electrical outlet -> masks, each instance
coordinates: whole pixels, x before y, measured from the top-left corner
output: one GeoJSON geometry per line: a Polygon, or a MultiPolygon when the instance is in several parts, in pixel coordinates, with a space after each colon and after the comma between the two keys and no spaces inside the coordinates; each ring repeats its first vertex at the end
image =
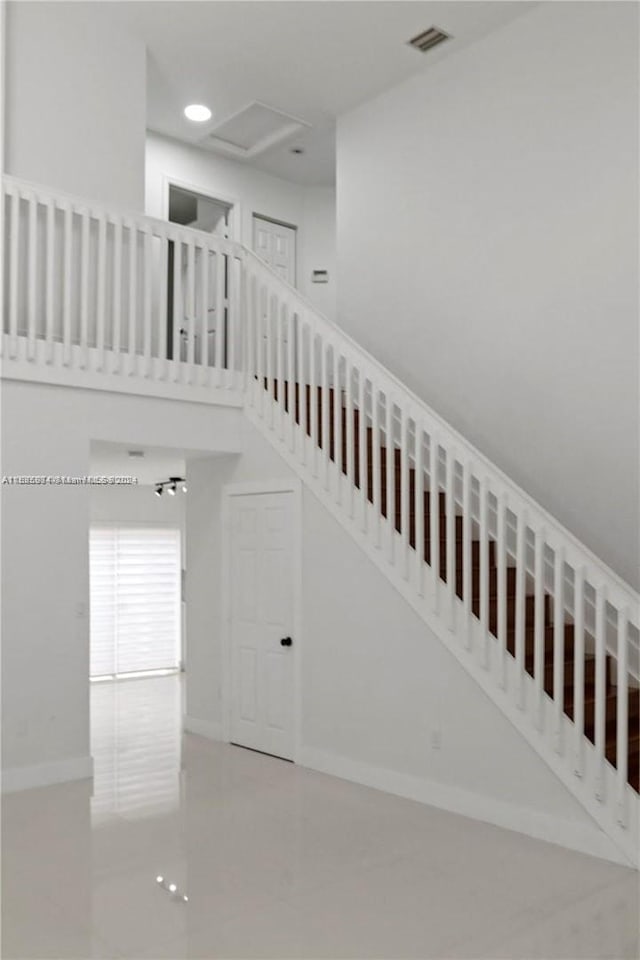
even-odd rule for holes
{"type": "Polygon", "coordinates": [[[431,744],[433,750],[441,750],[442,741],[441,732],[438,730],[433,730],[431,737],[431,744]]]}

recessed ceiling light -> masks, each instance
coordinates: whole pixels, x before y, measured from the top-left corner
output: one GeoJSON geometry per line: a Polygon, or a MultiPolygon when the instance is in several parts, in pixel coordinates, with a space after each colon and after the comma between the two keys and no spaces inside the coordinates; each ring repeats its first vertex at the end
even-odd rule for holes
{"type": "Polygon", "coordinates": [[[212,115],[211,111],[207,106],[199,104],[192,104],[185,107],[184,112],[185,116],[190,120],[194,122],[204,122],[210,119],[212,115]]]}

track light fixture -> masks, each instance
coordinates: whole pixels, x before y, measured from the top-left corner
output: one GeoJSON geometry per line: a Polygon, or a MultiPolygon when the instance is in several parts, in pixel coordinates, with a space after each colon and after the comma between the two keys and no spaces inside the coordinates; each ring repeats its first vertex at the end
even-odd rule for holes
{"type": "Polygon", "coordinates": [[[179,891],[176,884],[168,881],[161,875],[156,877],[156,883],[171,895],[172,899],[188,902],[188,896],[179,891]]]}
{"type": "Polygon", "coordinates": [[[181,477],[170,477],[167,481],[156,482],[154,491],[157,496],[161,496],[166,491],[170,496],[174,496],[179,488],[183,493],[187,493],[187,484],[185,479],[181,477]]]}

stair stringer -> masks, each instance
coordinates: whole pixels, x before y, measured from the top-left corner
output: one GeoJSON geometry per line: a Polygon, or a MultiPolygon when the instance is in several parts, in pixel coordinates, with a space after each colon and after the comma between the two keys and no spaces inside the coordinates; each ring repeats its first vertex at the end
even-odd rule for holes
{"type": "MultiPolygon", "coordinates": [[[[539,724],[534,724],[525,708],[533,699],[535,689],[533,679],[525,672],[522,678],[521,707],[514,705],[508,694],[518,680],[515,661],[507,654],[501,681],[496,678],[499,651],[496,638],[490,634],[485,638],[476,617],[471,617],[471,632],[466,627],[467,613],[462,602],[456,597],[451,611],[443,584],[421,594],[415,578],[416,563],[410,563],[406,578],[389,560],[382,547],[385,542],[389,543],[389,523],[383,517],[379,518],[381,532],[380,547],[373,547],[365,531],[378,521],[369,503],[350,514],[345,504],[361,501],[359,489],[348,487],[346,476],[338,475],[336,464],[330,463],[327,478],[321,478],[314,470],[317,451],[298,425],[292,424],[288,436],[284,429],[278,437],[275,426],[285,420],[278,404],[265,394],[262,399],[262,415],[248,403],[244,406],[246,416],[392,585],[549,768],[614,845],[609,859],[640,869],[640,805],[634,790],[627,784],[625,798],[626,810],[615,818],[611,815],[609,806],[599,802],[585,787],[590,778],[570,771],[562,745],[572,743],[573,723],[563,713],[560,730],[554,729],[553,700],[545,693],[542,700],[539,724]],[[332,494],[338,490],[338,503],[332,494]]],[[[601,797],[615,796],[615,769],[605,761],[601,797]]],[[[586,737],[582,737],[584,773],[588,774],[595,763],[595,749],[586,737]]],[[[402,537],[393,530],[394,551],[403,547],[402,537]]],[[[430,568],[425,564],[423,574],[427,583],[430,568]]]]}

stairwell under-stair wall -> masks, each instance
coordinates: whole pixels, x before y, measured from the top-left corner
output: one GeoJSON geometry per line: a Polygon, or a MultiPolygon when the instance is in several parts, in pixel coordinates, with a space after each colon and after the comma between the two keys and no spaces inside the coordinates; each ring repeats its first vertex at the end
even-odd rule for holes
{"type": "MultiPolygon", "coordinates": [[[[451,654],[308,488],[303,487],[303,548],[302,635],[296,641],[302,657],[302,746],[300,764],[605,858],[621,859],[613,844],[451,654]]],[[[187,508],[188,603],[200,616],[188,626],[187,712],[194,729],[222,735],[221,689],[212,692],[211,677],[220,677],[222,655],[219,593],[210,584],[221,584],[221,499],[224,484],[291,478],[294,472],[253,425],[247,423],[241,457],[195,460],[189,466],[189,496],[187,508]]]]}

